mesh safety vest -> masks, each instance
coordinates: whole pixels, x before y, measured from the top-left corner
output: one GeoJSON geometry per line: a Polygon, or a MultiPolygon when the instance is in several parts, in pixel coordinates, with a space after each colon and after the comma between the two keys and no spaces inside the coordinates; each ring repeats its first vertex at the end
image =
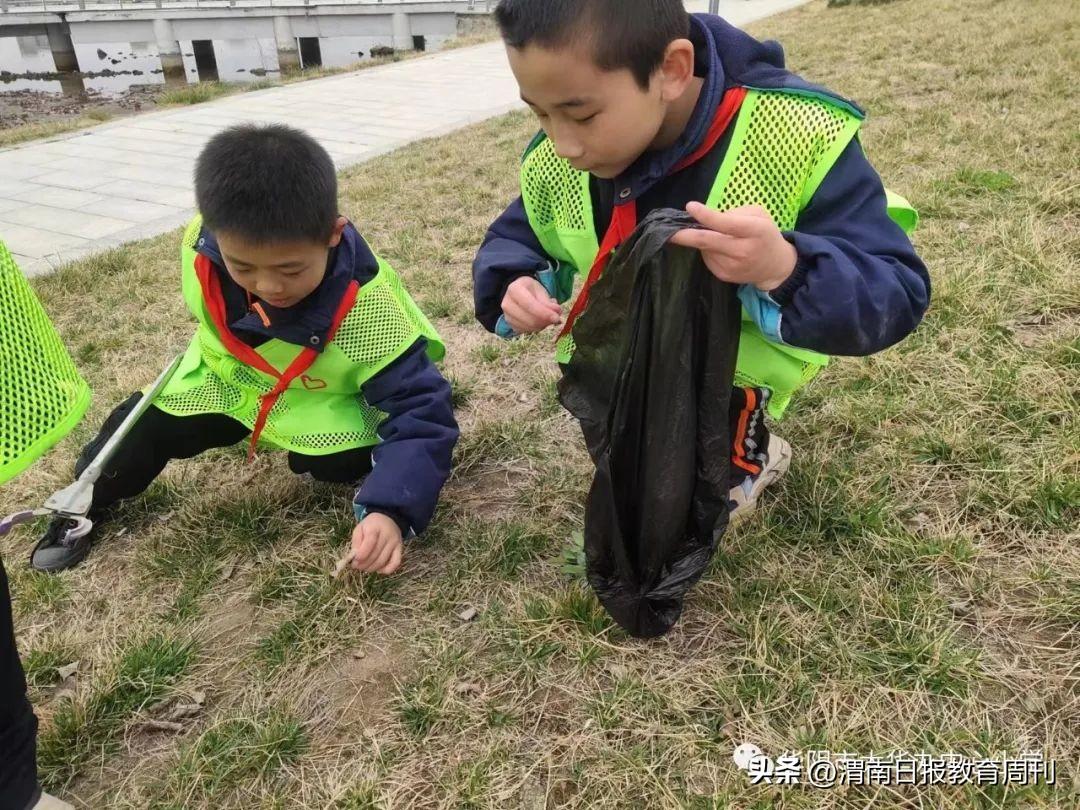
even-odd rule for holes
{"type": "Polygon", "coordinates": [[[91,397],[89,388],[76,369],[50,320],[4,244],[0,241],[0,485],[24,470],[75,427],[87,409],[91,397]]]}
{"type": "MultiPolygon", "coordinates": [[[[264,443],[306,455],[325,455],[376,444],[379,440],[377,429],[385,415],[365,401],[360,387],[399,357],[421,337],[426,338],[428,356],[435,362],[445,356],[445,347],[433,326],[407,293],[393,269],[380,259],[378,275],[360,288],[330,340],[308,368],[277,396],[258,437],[264,443]]],[[[183,292],[186,303],[198,321],[198,329],[176,373],[154,403],[165,412],[180,416],[209,413],[225,414],[255,430],[261,405],[280,379],[239,360],[228,348],[213,320],[196,265],[200,258],[196,249],[202,221],[197,217],[188,227],[182,243],[183,292]]],[[[274,370],[285,372],[304,350],[295,345],[274,338],[254,350],[274,370]]]]}
{"type": "MultiPolygon", "coordinates": [[[[754,204],[766,209],[781,230],[794,230],[798,217],[862,123],[858,116],[821,98],[776,91],[747,91],[734,121],[731,140],[706,204],[721,211],[754,204]]],[[[521,171],[522,198],[530,224],[546,253],[559,262],[557,289],[572,289],[573,279],[564,276],[585,274],[596,260],[600,247],[594,223],[588,173],[576,170],[556,154],[552,141],[538,136],[524,156],[521,171]]],[[[768,412],[777,419],[783,415],[793,394],[826,366],[830,358],[818,353],[769,341],[744,311],[736,375],[736,385],[766,387],[772,391],[768,412]]],[[[918,216],[904,198],[888,192],[889,215],[908,231],[914,229],[918,216]]],[[[571,332],[560,339],[555,353],[559,362],[567,363],[575,350],[571,332]]]]}

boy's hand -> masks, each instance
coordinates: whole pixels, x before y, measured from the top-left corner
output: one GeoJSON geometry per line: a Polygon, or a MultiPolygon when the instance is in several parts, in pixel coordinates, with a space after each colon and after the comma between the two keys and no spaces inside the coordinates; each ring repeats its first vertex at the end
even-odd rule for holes
{"type": "Polygon", "coordinates": [[[357,525],[352,536],[353,568],[359,571],[387,575],[394,573],[401,565],[403,553],[403,540],[401,531],[396,522],[386,515],[379,513],[371,513],[357,525]]]}
{"type": "Polygon", "coordinates": [[[502,302],[502,310],[510,326],[519,334],[535,333],[562,322],[562,308],[547,292],[543,286],[534,277],[522,277],[510,284],[502,302]]]}
{"type": "Polygon", "coordinates": [[[700,250],[707,267],[720,280],[740,285],[748,284],[766,292],[776,289],[794,273],[798,256],[795,248],[785,239],[767,211],[759,206],[746,206],[723,212],[717,211],[697,202],[690,202],[686,210],[708,230],[688,229],[676,233],[671,243],[700,250]]]}

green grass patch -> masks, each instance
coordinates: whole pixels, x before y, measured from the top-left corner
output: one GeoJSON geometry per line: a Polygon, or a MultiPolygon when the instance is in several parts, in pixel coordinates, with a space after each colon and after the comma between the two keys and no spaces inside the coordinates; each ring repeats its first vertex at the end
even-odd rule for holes
{"type": "Polygon", "coordinates": [[[61,680],[58,669],[71,664],[78,659],[72,648],[65,646],[52,647],[31,649],[22,656],[22,664],[28,686],[32,689],[40,689],[58,684],[61,680]]]}
{"type": "Polygon", "coordinates": [[[23,564],[6,568],[11,581],[10,586],[16,615],[20,617],[39,617],[48,613],[61,610],[70,600],[70,584],[64,577],[36,571],[23,564]]]}
{"type": "Polygon", "coordinates": [[[192,802],[206,803],[220,799],[241,786],[252,788],[260,783],[267,783],[285,767],[297,763],[309,748],[308,736],[303,725],[296,717],[281,711],[266,711],[253,716],[239,715],[218,721],[207,730],[181,755],[179,764],[170,772],[152,807],[190,807],[192,802]]]}
{"type": "Polygon", "coordinates": [[[553,596],[529,600],[525,604],[525,615],[531,621],[546,624],[560,622],[588,637],[601,636],[612,632],[616,635],[622,635],[622,631],[618,630],[595,596],[583,582],[572,582],[553,596]]]}
{"type": "Polygon", "coordinates": [[[369,783],[351,787],[334,805],[335,810],[384,810],[388,806],[381,798],[376,786],[369,783]]]}
{"type": "Polygon", "coordinates": [[[476,348],[475,355],[481,362],[488,364],[492,364],[498,361],[502,356],[504,348],[502,344],[491,342],[485,342],[476,348]]]}
{"type": "Polygon", "coordinates": [[[42,121],[5,129],[0,129],[0,148],[9,147],[35,140],[42,140],[93,126],[107,119],[101,117],[106,111],[94,110],[92,115],[88,113],[81,116],[54,121],[42,121]]]}
{"type": "Polygon", "coordinates": [[[979,170],[965,167],[958,170],[941,185],[944,190],[967,196],[972,196],[989,193],[1001,193],[1010,191],[1016,188],[1018,184],[1015,178],[1005,171],[979,170]]]}
{"type": "Polygon", "coordinates": [[[445,289],[439,289],[424,296],[420,304],[423,311],[430,318],[453,318],[458,308],[457,298],[449,291],[445,289]]]}
{"type": "Polygon", "coordinates": [[[451,385],[451,403],[455,411],[465,407],[471,400],[475,392],[475,383],[470,379],[465,379],[459,378],[451,374],[447,377],[451,385]]]}
{"type": "Polygon", "coordinates": [[[159,103],[163,106],[182,106],[203,103],[235,92],[228,84],[217,82],[199,82],[188,86],[168,89],[159,96],[159,103]]]}
{"type": "Polygon", "coordinates": [[[52,718],[52,724],[38,736],[38,762],[42,780],[47,785],[58,787],[65,785],[95,759],[106,756],[115,748],[122,726],[139,711],[166,696],[172,687],[186,672],[194,657],[194,648],[191,642],[156,636],[131,645],[122,653],[112,673],[94,684],[90,692],[84,699],[61,705],[52,718]]]}
{"type": "Polygon", "coordinates": [[[288,665],[329,648],[337,648],[358,629],[356,625],[363,620],[363,613],[355,605],[383,605],[392,600],[401,580],[396,577],[350,574],[338,581],[330,580],[327,569],[315,567],[294,568],[288,565],[277,565],[262,576],[256,587],[256,598],[264,605],[281,604],[288,607],[288,616],[257,643],[256,659],[269,673],[277,673],[288,665]]]}
{"type": "Polygon", "coordinates": [[[445,547],[453,550],[452,576],[458,579],[474,578],[488,575],[502,582],[517,577],[526,565],[553,554],[555,549],[551,535],[537,526],[516,521],[486,521],[478,519],[467,519],[455,523],[450,531],[446,533],[445,547]]]}
{"type": "Polygon", "coordinates": [[[407,684],[403,689],[398,699],[396,709],[399,720],[410,735],[421,739],[429,735],[441,718],[446,696],[446,683],[435,675],[427,675],[407,684]]]}
{"type": "Polygon", "coordinates": [[[455,469],[458,475],[464,474],[481,465],[522,461],[540,455],[539,443],[543,432],[535,422],[518,419],[507,419],[481,423],[459,441],[455,456],[455,469]]]}

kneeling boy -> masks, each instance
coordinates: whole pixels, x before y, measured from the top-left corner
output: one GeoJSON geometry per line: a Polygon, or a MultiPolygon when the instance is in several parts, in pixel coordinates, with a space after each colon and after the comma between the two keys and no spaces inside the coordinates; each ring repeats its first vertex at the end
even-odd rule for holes
{"type": "MultiPolygon", "coordinates": [[[[452,409],[450,386],[433,364],[445,353],[438,335],[387,264],[376,257],[352,224],[338,214],[336,170],[328,153],[306,134],[283,126],[240,126],[223,131],[210,141],[196,162],[195,191],[200,214],[187,228],[182,245],[183,295],[199,326],[172,380],[124,439],[95,486],[91,516],[97,525],[110,505],[143,492],[171,459],[186,458],[247,439],[287,450],[291,470],[325,482],[362,483],[353,501],[359,523],[353,535],[354,568],[388,575],[400,567],[404,537],[425,530],[449,472],[458,430],[452,409]]],[[[90,550],[93,534],[69,540],[69,521],[56,519],[33,551],[32,566],[54,572],[78,564],[90,550]]],[[[110,414],[99,436],[82,451],[76,474],[87,465],[142,395],[137,393],[110,414]]]]}

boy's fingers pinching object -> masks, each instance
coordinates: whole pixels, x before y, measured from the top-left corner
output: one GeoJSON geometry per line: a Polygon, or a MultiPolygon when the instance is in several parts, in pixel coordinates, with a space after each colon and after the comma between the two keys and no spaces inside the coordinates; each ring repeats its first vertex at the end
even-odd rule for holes
{"type": "Polygon", "coordinates": [[[350,549],[336,564],[332,576],[333,579],[339,579],[342,575],[351,565],[355,557],[355,553],[350,549]]]}
{"type": "Polygon", "coordinates": [[[527,311],[541,315],[552,312],[561,312],[561,308],[555,300],[551,298],[540,283],[530,279],[530,284],[513,292],[512,299],[527,311]]]}
{"type": "Polygon", "coordinates": [[[553,322],[561,321],[562,315],[562,308],[555,299],[549,298],[545,292],[536,297],[536,311],[539,317],[548,319],[553,322]]]}
{"type": "Polygon", "coordinates": [[[391,561],[397,546],[386,541],[378,551],[369,562],[369,570],[382,573],[384,569],[391,561]]]}
{"type": "Polygon", "coordinates": [[[391,574],[398,570],[402,561],[402,554],[403,554],[401,546],[399,545],[394,550],[390,560],[384,567],[380,569],[378,573],[385,575],[391,574]]]}
{"type": "Polygon", "coordinates": [[[561,308],[557,301],[550,296],[545,288],[539,282],[535,282],[528,287],[531,298],[535,301],[542,307],[550,310],[561,311],[561,308]]]}
{"type": "Polygon", "coordinates": [[[686,229],[676,233],[670,240],[672,244],[680,246],[714,253],[733,258],[739,255],[737,247],[740,244],[736,238],[719,232],[706,229],[686,229]]]}
{"type": "Polygon", "coordinates": [[[379,550],[379,533],[375,530],[369,528],[363,532],[362,538],[358,544],[354,537],[353,548],[353,564],[357,569],[366,570],[369,566],[371,559],[379,550]]]}

